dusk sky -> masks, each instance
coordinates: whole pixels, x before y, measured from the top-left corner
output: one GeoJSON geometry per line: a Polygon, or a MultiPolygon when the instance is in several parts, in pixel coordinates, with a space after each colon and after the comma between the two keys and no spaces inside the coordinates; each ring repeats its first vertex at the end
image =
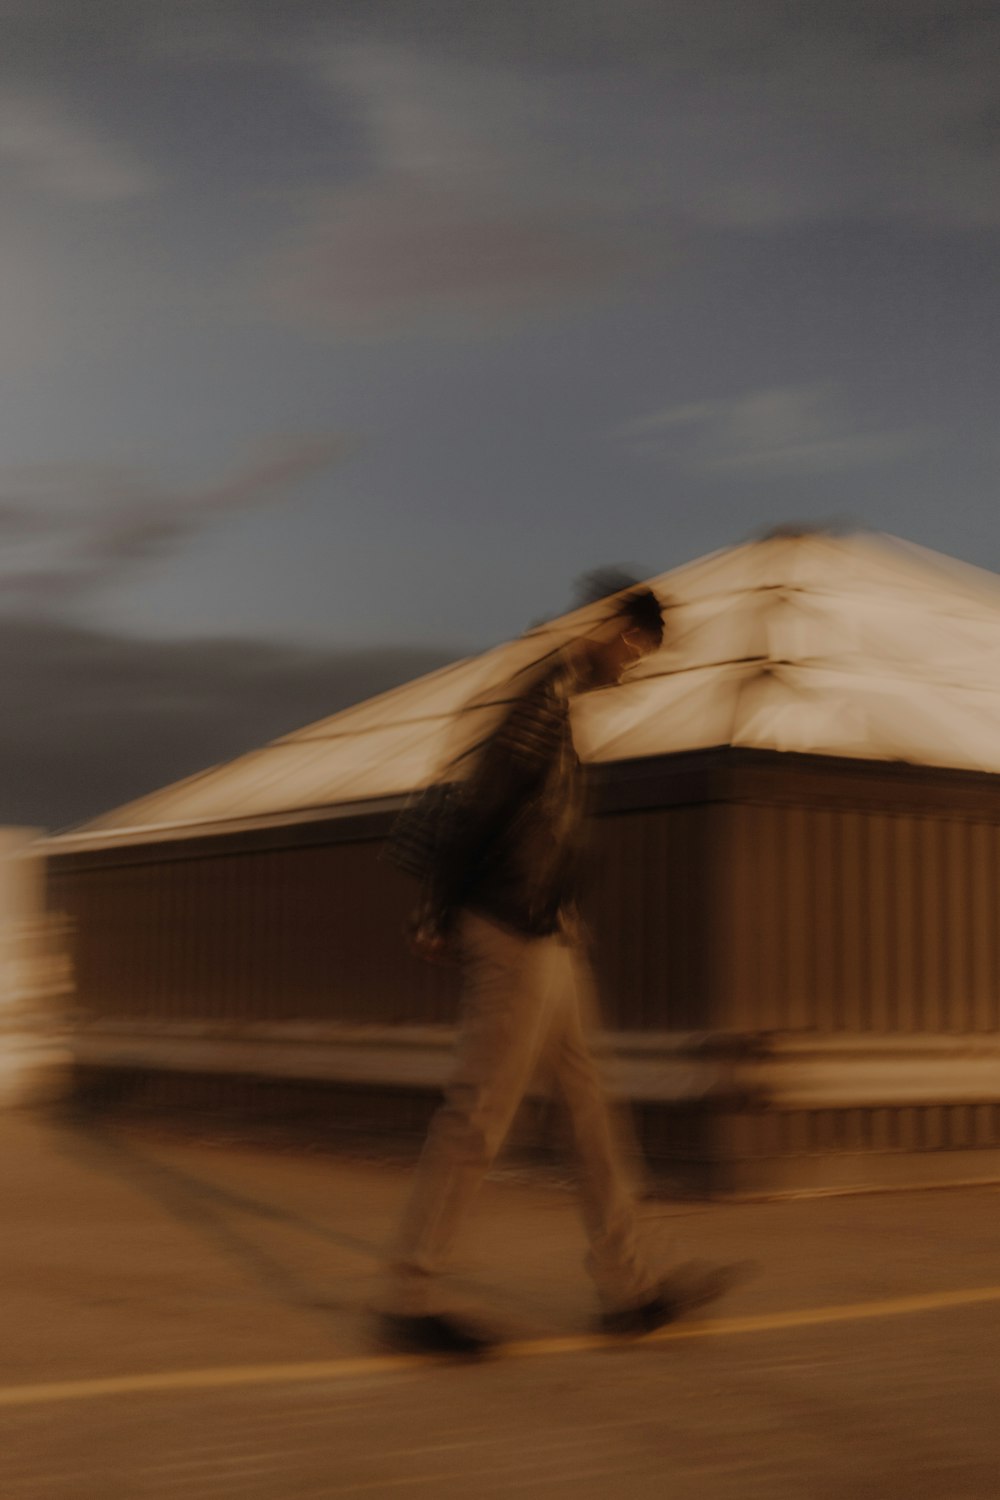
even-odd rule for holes
{"type": "Polygon", "coordinates": [[[857,4],[755,0],[451,0],[327,0],[0,0],[0,539],[0,666],[9,723],[0,752],[0,819],[60,827],[501,638],[570,605],[575,578],[598,565],[624,564],[648,576],[781,522],[855,521],[1000,570],[998,317],[1000,296],[1000,9],[985,0],[871,0],[857,4]]]}

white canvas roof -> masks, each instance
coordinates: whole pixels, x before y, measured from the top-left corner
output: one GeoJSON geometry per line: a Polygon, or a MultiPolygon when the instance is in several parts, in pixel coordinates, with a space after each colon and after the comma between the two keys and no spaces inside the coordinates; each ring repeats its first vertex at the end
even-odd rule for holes
{"type": "MultiPolygon", "coordinates": [[[[648,581],[670,604],[665,645],[620,685],[576,699],[574,717],[578,746],[585,761],[612,761],[727,745],[1000,772],[1000,577],[899,540],[869,533],[774,535],[715,553],[648,581]]],[[[491,724],[516,675],[600,619],[607,608],[592,606],[533,629],[517,640],[427,675],[105,815],[75,832],[49,841],[53,849],[101,845],[138,837],[173,837],[246,821],[296,819],[320,809],[399,796],[433,779],[444,759],[491,724]]]]}

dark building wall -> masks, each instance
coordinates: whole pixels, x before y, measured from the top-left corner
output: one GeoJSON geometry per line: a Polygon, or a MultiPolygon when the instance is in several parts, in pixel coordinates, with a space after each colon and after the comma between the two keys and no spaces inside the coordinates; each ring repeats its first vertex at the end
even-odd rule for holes
{"type": "MultiPolygon", "coordinates": [[[[379,856],[382,841],[371,834],[350,841],[339,828],[335,840],[265,849],[152,846],[53,863],[49,900],[73,922],[78,1006],[88,1015],[126,1019],[254,1021],[328,1020],[378,1024],[447,1022],[455,1015],[455,974],[416,962],[406,949],[402,931],[414,899],[414,886],[379,856]]],[[[604,1022],[616,1029],[693,1029],[706,1025],[705,808],[678,807],[610,816],[597,821],[586,911],[593,925],[604,1022]]]]}
{"type": "Polygon", "coordinates": [[[221,849],[201,855],[162,846],[54,869],[51,880],[51,902],[69,916],[75,930],[74,949],[78,1006],[89,1016],[176,1021],[335,1021],[382,1024],[447,1021],[453,1016],[455,979],[448,970],[431,970],[410,957],[401,934],[412,896],[403,877],[378,858],[379,843],[366,840],[265,849],[221,849]]]}
{"type": "MultiPolygon", "coordinates": [[[[595,822],[585,908],[591,926],[605,1023],[615,1030],[701,1030],[909,1033],[994,1031],[1000,1028],[1000,778],[747,752],[715,753],[613,767],[603,787],[605,811],[595,822]]],[[[74,922],[78,1001],[87,1013],[152,1019],[333,1020],[387,1024],[449,1021],[455,1010],[455,977],[412,960],[401,935],[415,893],[409,881],[378,856],[389,816],[318,821],[291,828],[57,856],[50,862],[50,903],[74,922]]]]}
{"type": "MultiPolygon", "coordinates": [[[[906,1040],[934,1034],[995,1043],[1000,1033],[1000,778],[752,752],[715,752],[612,767],[603,778],[603,815],[596,820],[586,910],[593,927],[603,1023],[617,1032],[718,1032],[762,1059],[762,1074],[791,1083],[814,1075],[818,1056],[795,1052],[795,1037],[822,1049],[854,1036],[868,1048],[887,1040],[885,1072],[873,1053],[828,1054],[840,1083],[814,1108],[807,1088],[740,1100],[739,1091],[641,1104],[638,1124],[647,1149],[675,1177],[726,1191],[980,1177],[1000,1170],[1000,1084],[980,1066],[981,1092],[944,1061],[926,1096],[893,1082],[913,1076],[906,1040]],[[952,1096],[935,1080],[956,1077],[952,1096]]],[[[78,1003],[85,1017],[126,1022],[339,1022],[390,1026],[450,1022],[456,1013],[456,974],[414,962],[401,936],[414,888],[378,854],[390,818],[381,814],[155,845],[61,855],[50,862],[50,900],[75,923],[78,1003]]],[[[373,1085],[365,1095],[373,1129],[394,1127],[417,1098],[373,1085]]],[[[296,1088],[273,1081],[267,1097],[292,1097],[296,1088]]],[[[364,1116],[355,1090],[350,1114],[364,1116]]]]}
{"type": "Polygon", "coordinates": [[[1000,828],[992,815],[934,807],[890,810],[810,804],[799,805],[735,805],[730,808],[732,857],[728,869],[730,942],[720,1018],[732,1028],[902,1034],[988,1032],[1000,1028],[1000,828]]]}
{"type": "Polygon", "coordinates": [[[608,1028],[620,1031],[680,1031],[704,1029],[710,1025],[712,966],[709,943],[713,922],[709,835],[713,810],[705,805],[681,805],[612,814],[597,820],[593,836],[592,871],[584,910],[594,938],[593,953],[603,1018],[608,1028]]]}

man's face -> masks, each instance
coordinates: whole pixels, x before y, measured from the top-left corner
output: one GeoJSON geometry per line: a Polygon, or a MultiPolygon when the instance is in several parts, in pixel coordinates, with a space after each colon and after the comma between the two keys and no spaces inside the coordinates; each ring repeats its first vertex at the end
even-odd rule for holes
{"type": "Polygon", "coordinates": [[[603,647],[601,653],[602,674],[608,683],[617,683],[629,669],[646,656],[657,649],[660,643],[655,637],[640,628],[627,626],[617,632],[603,647]]]}

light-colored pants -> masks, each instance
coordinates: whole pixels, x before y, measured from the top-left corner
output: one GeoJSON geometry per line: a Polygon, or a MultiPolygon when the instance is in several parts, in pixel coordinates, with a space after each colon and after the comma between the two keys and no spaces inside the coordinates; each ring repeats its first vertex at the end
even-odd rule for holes
{"type": "Polygon", "coordinates": [[[467,912],[460,929],[464,984],[456,1066],[431,1127],[411,1188],[391,1260],[386,1309],[408,1316],[444,1311],[446,1295],[441,1280],[472,1202],[508,1133],[517,1110],[537,1070],[544,1069],[568,1111],[580,1172],[581,1208],[590,1246],[587,1264],[605,1308],[627,1307],[651,1294],[656,1281],[640,1248],[636,1210],[615,1125],[587,1039],[590,1006],[589,971],[581,953],[561,936],[526,939],[467,912]]]}

